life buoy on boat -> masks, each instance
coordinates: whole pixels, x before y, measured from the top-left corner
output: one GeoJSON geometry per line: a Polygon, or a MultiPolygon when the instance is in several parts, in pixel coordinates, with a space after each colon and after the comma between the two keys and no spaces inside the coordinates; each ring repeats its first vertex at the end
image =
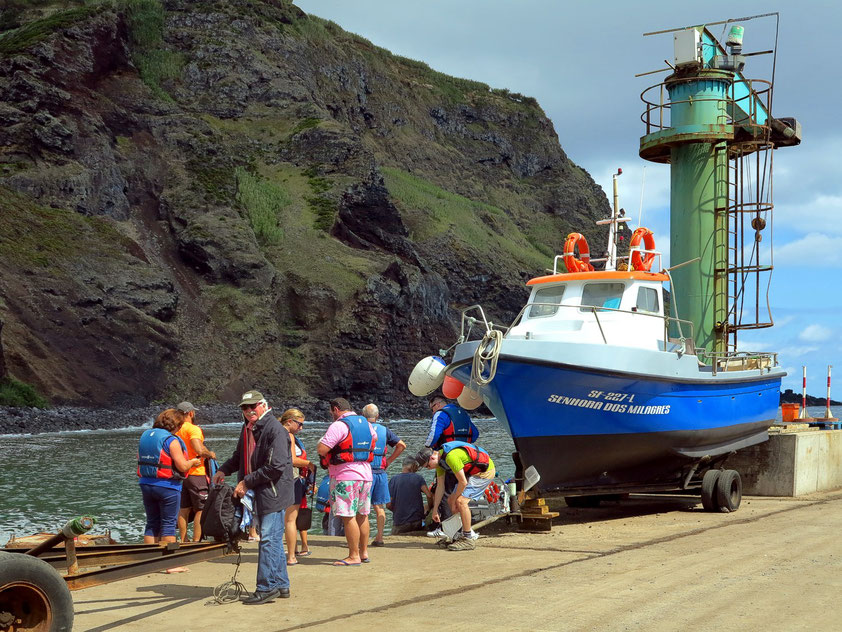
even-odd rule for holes
{"type": "Polygon", "coordinates": [[[653,232],[647,228],[643,227],[639,227],[634,232],[631,238],[630,244],[632,269],[638,271],[650,271],[653,262],[655,258],[655,252],[647,252],[643,255],[640,250],[635,250],[643,240],[645,251],[653,251],[655,248],[655,242],[653,232]]]}
{"type": "Polygon", "coordinates": [[[567,268],[568,272],[582,272],[593,271],[594,267],[590,263],[590,254],[588,244],[585,237],[579,233],[570,233],[565,242],[563,253],[563,260],[567,268]],[[575,252],[576,247],[578,247],[579,253],[579,258],[576,257],[575,252]]]}

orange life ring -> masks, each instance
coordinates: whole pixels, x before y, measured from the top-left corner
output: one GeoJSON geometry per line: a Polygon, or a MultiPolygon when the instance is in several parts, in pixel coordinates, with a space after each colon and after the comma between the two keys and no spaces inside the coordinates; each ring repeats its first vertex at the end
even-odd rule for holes
{"type": "Polygon", "coordinates": [[[590,254],[588,245],[585,237],[579,233],[570,233],[565,242],[563,253],[563,260],[567,268],[568,272],[582,272],[593,271],[594,267],[590,263],[590,254]],[[575,256],[575,249],[578,245],[580,259],[575,256]]]}
{"type": "Polygon", "coordinates": [[[655,242],[653,232],[647,228],[643,227],[639,227],[634,232],[631,238],[630,244],[631,252],[631,261],[632,269],[638,271],[650,271],[653,262],[655,258],[655,252],[647,252],[643,255],[640,250],[635,250],[640,244],[642,240],[646,251],[653,251],[655,248],[655,242]]]}

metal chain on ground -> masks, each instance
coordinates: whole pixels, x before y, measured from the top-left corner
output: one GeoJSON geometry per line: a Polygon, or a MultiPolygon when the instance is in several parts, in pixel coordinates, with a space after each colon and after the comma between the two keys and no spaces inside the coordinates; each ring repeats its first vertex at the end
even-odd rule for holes
{"type": "Polygon", "coordinates": [[[471,381],[481,386],[489,383],[495,378],[498,359],[503,339],[503,331],[493,329],[488,329],[477,347],[473,357],[471,381]],[[488,369],[488,377],[483,375],[487,367],[488,369]]]}
{"type": "Polygon", "coordinates": [[[214,588],[214,601],[218,604],[223,604],[235,602],[239,600],[240,596],[247,593],[246,587],[241,583],[236,580],[241,561],[241,551],[238,552],[235,569],[231,580],[219,585],[214,588]]]}

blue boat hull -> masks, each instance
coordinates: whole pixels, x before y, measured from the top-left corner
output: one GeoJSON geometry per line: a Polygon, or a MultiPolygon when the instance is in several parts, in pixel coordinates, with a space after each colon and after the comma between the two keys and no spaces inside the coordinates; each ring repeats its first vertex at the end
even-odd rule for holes
{"type": "MultiPolygon", "coordinates": [[[[541,475],[540,489],[548,491],[674,486],[680,486],[692,466],[704,457],[716,457],[768,439],[767,428],[773,423],[778,409],[781,373],[730,380],[727,375],[682,381],[666,377],[648,376],[529,361],[501,356],[494,381],[482,388],[483,399],[498,419],[507,423],[524,466],[534,465],[541,475]]],[[[455,367],[452,374],[466,384],[470,379],[470,362],[455,367]]]]}

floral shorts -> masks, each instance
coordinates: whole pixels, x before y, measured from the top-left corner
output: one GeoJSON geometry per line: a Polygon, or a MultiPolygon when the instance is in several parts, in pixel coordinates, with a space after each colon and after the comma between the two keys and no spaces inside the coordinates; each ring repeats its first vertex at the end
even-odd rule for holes
{"type": "Polygon", "coordinates": [[[337,516],[346,517],[353,517],[357,515],[369,515],[371,506],[371,494],[372,482],[356,480],[352,481],[336,481],[332,479],[330,485],[330,491],[331,513],[337,516]]]}

